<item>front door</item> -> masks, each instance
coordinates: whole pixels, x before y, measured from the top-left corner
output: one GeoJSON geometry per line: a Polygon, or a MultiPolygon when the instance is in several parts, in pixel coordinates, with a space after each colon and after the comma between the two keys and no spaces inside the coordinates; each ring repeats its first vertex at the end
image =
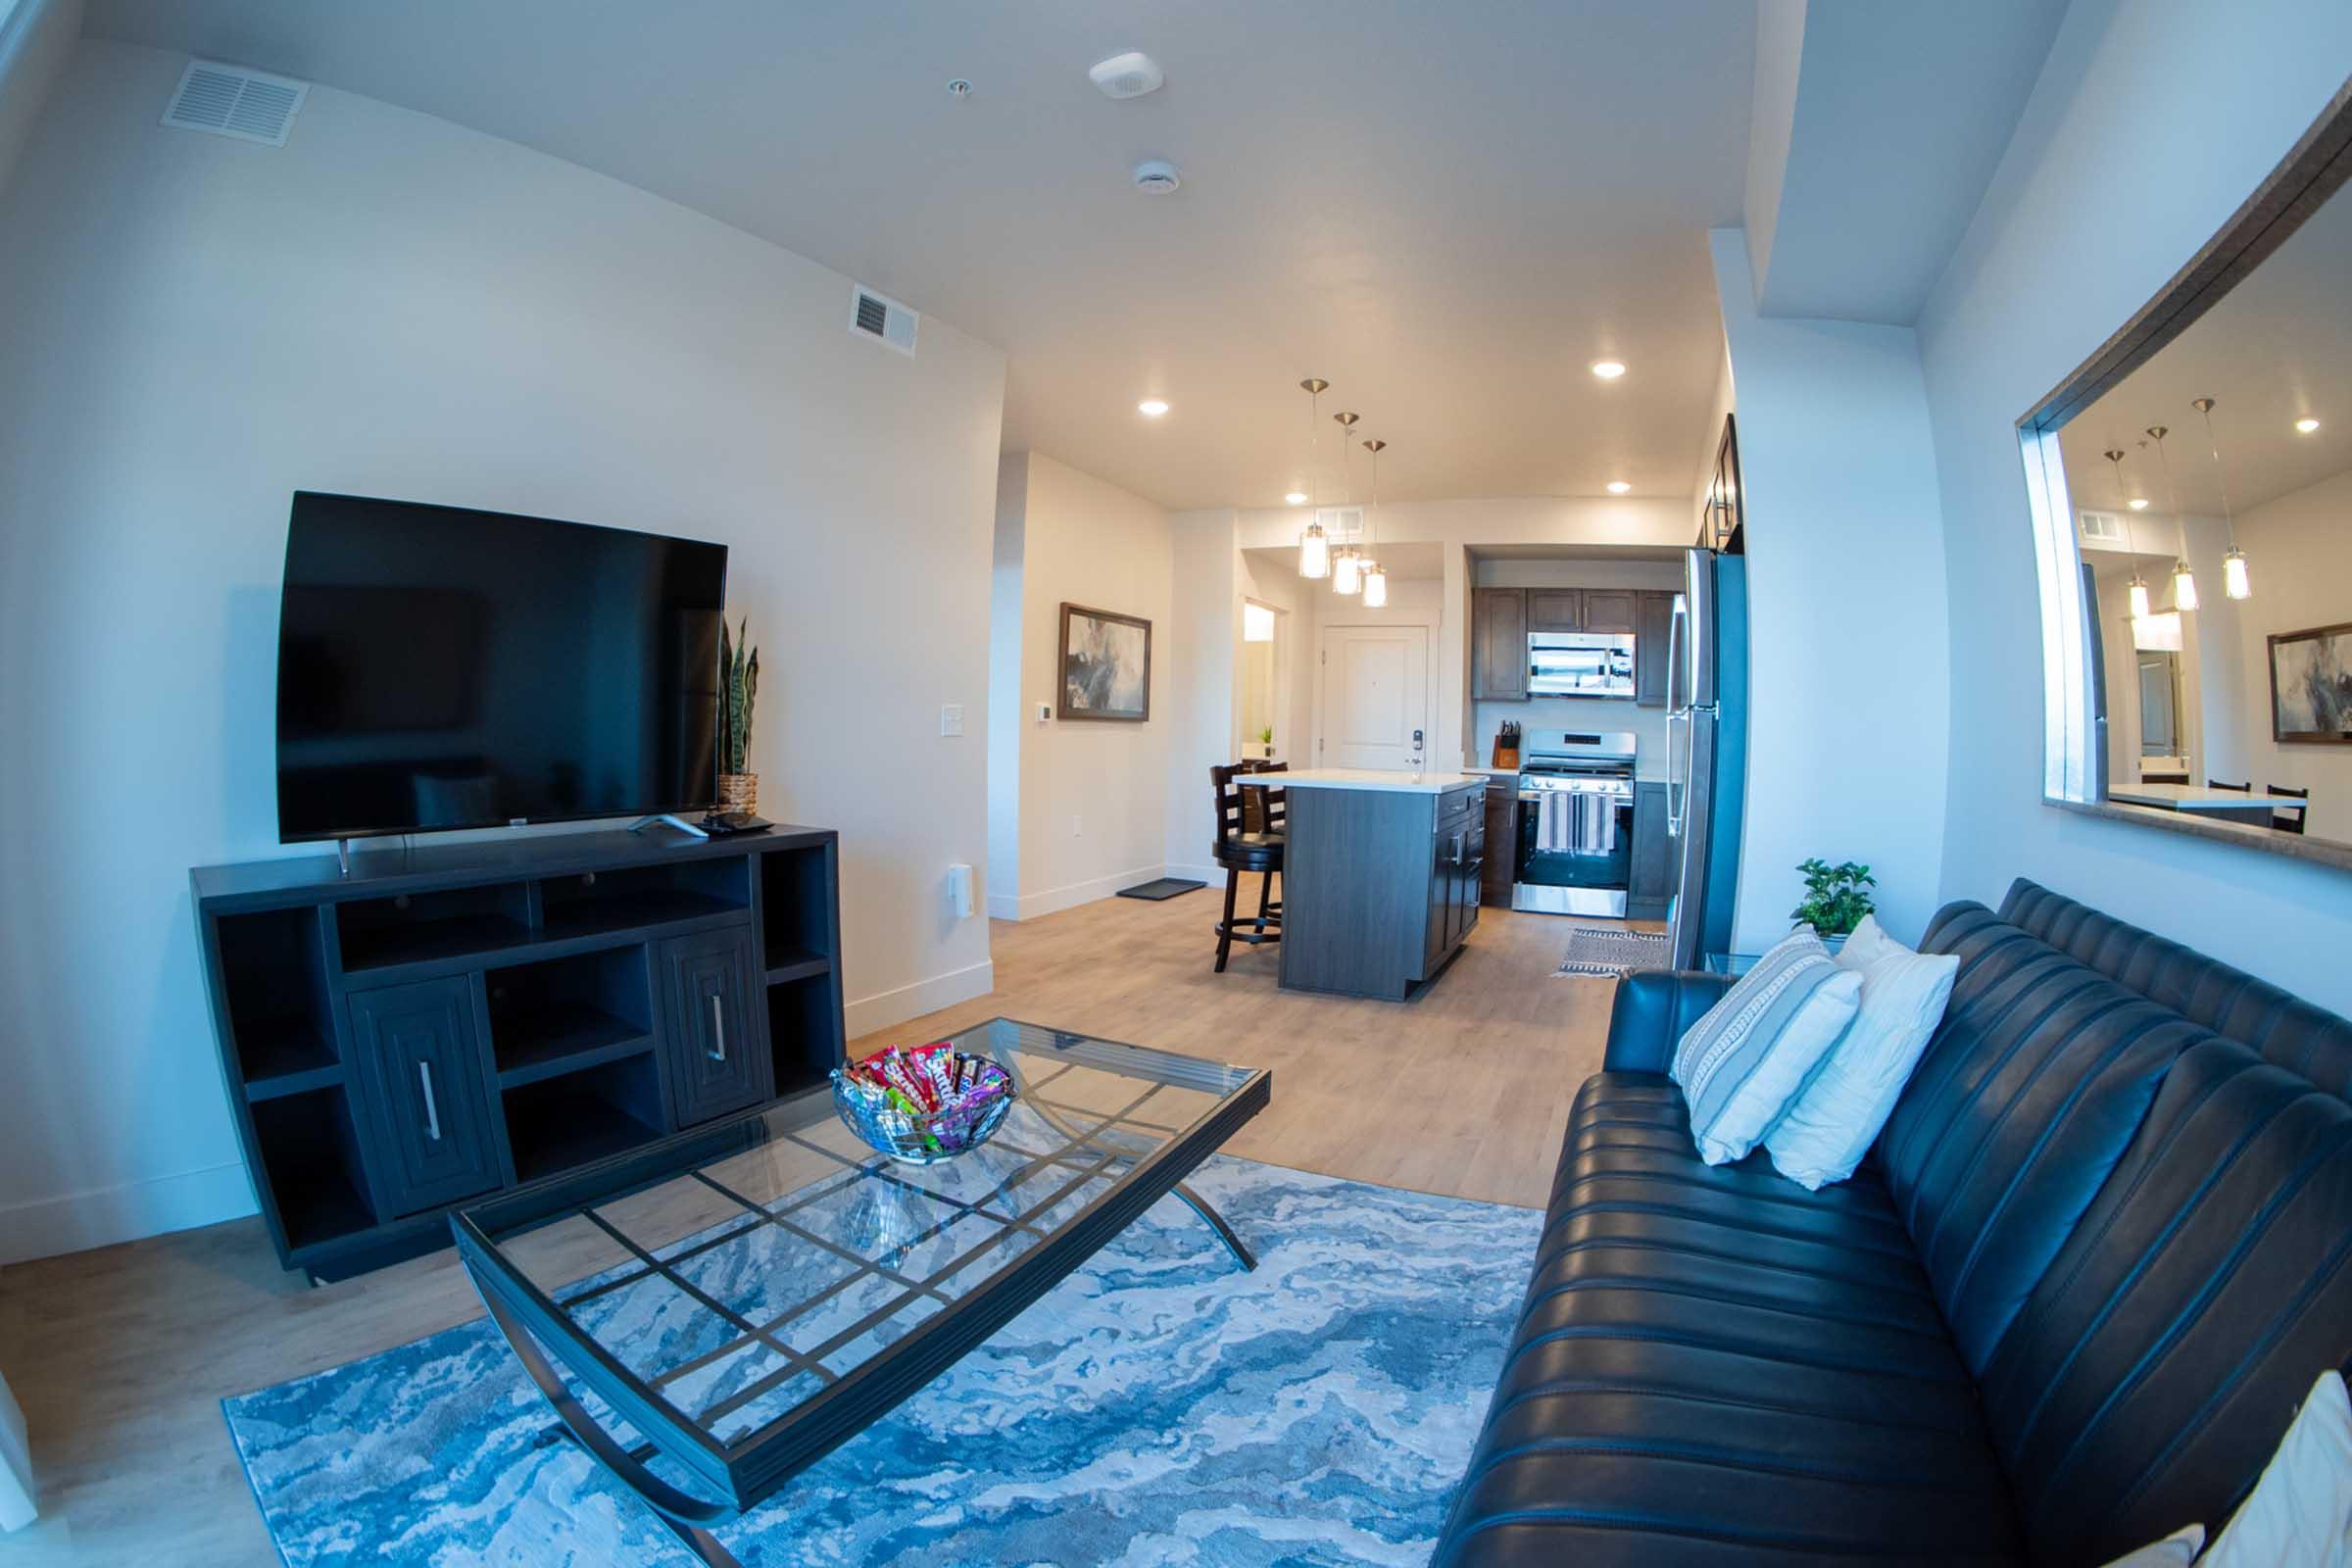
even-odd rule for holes
{"type": "Polygon", "coordinates": [[[1417,771],[1428,758],[1429,697],[1427,677],[1428,630],[1420,625],[1369,626],[1333,625],[1322,629],[1318,711],[1322,718],[1321,750],[1316,766],[1417,771]]]}

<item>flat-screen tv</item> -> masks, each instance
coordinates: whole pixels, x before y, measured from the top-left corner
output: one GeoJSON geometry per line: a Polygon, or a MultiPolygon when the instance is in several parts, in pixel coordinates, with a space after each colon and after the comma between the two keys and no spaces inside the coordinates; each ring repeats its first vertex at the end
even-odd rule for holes
{"type": "Polygon", "coordinates": [[[727,548],[661,535],[448,507],[299,491],[292,504],[280,617],[276,743],[278,824],[284,842],[698,810],[714,801],[719,641],[727,548]]]}

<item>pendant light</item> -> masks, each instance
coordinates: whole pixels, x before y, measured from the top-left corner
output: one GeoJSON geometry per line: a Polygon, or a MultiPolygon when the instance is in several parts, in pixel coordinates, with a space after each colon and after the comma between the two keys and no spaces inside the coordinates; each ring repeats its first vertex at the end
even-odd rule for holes
{"type": "MultiPolygon", "coordinates": [[[[1388,576],[1374,555],[1367,557],[1363,570],[1362,600],[1367,609],[1384,608],[1388,602],[1388,576]]],[[[1362,444],[1372,454],[1371,508],[1367,514],[1367,532],[1376,553],[1377,545],[1376,530],[1378,507],[1377,466],[1379,453],[1388,445],[1383,439],[1366,439],[1362,444]]]]}
{"type": "Polygon", "coordinates": [[[2182,553],[2177,557],[2173,573],[2174,607],[2176,611],[2192,612],[2198,608],[2198,598],[2191,569],[2185,560],[2186,526],[2178,503],[2177,492],[2169,473],[2169,460],[2163,443],[2170,427],[2150,426],[2146,433],[2156,441],[2168,507],[2173,512],[2175,527],[2180,538],[2182,553]]]}
{"type": "MultiPolygon", "coordinates": [[[[1354,596],[1361,591],[1363,558],[1360,550],[1351,542],[1335,546],[1332,566],[1333,591],[1344,596],[1354,596]]],[[[1335,413],[1334,419],[1342,426],[1341,451],[1343,469],[1343,507],[1350,503],[1348,438],[1360,416],[1351,412],[1335,413]]]]}
{"type": "MultiPolygon", "coordinates": [[[[2144,620],[2151,612],[2149,589],[2137,566],[2135,540],[2128,511],[2126,515],[2128,551],[2133,556],[2134,573],[2129,586],[2130,615],[2134,622],[2144,620]]],[[[2115,466],[2118,493],[2124,493],[2122,466],[2126,453],[2121,449],[2108,449],[2103,455],[2115,466]]]]}
{"type": "MultiPolygon", "coordinates": [[[[1330,574],[1331,564],[1328,541],[1320,520],[1319,501],[1310,492],[1310,519],[1300,538],[1299,576],[1308,579],[1322,579],[1330,574]]],[[[1319,471],[1315,459],[1319,429],[1319,393],[1329,387],[1328,380],[1309,376],[1298,385],[1310,394],[1309,456],[1309,492],[1319,490],[1319,471]]]]}
{"type": "Polygon", "coordinates": [[[2250,578],[2245,555],[2235,541],[2233,517],[2227,497],[2226,476],[2218,453],[2218,443],[2214,437],[2210,416],[2216,401],[2208,396],[2192,400],[2192,406],[2203,416],[2225,511],[2226,525],[2229,531],[2229,547],[2223,561],[2225,594],[2230,600],[2245,600],[2251,597],[2250,578]]]}

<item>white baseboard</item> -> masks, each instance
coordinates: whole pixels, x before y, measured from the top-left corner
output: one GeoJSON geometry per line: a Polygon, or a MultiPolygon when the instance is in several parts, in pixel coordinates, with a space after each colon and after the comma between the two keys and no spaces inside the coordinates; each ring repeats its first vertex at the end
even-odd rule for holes
{"type": "Polygon", "coordinates": [[[0,1208],[0,1265],[73,1252],[255,1214],[257,1201],[241,1159],[169,1176],[14,1203],[0,1208]]]}
{"type": "Polygon", "coordinates": [[[1166,874],[1166,866],[1159,864],[1151,864],[1034,894],[1022,895],[1017,900],[1017,912],[1011,918],[1022,920],[1036,918],[1115,895],[1120,890],[1166,874]]]}
{"type": "Polygon", "coordinates": [[[1174,878],[1183,878],[1200,881],[1214,888],[1221,888],[1225,879],[1225,868],[1214,864],[1183,864],[1171,862],[1166,866],[1163,875],[1174,878]]]}
{"type": "Polygon", "coordinates": [[[1018,899],[1012,896],[991,894],[987,901],[987,912],[991,919],[1016,920],[1020,918],[1018,899]]]}
{"type": "Polygon", "coordinates": [[[994,989],[993,960],[986,961],[869,997],[848,1001],[845,1007],[847,1036],[852,1039],[991,993],[994,989]]]}

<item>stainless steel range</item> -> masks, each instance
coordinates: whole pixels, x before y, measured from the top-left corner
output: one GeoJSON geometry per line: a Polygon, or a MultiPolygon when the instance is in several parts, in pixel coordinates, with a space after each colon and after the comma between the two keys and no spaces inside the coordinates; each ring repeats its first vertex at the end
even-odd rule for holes
{"type": "Polygon", "coordinates": [[[1519,822],[1515,851],[1512,907],[1520,910],[1622,917],[1626,911],[1632,853],[1636,737],[1628,732],[1530,731],[1523,746],[1518,783],[1519,822]]]}

